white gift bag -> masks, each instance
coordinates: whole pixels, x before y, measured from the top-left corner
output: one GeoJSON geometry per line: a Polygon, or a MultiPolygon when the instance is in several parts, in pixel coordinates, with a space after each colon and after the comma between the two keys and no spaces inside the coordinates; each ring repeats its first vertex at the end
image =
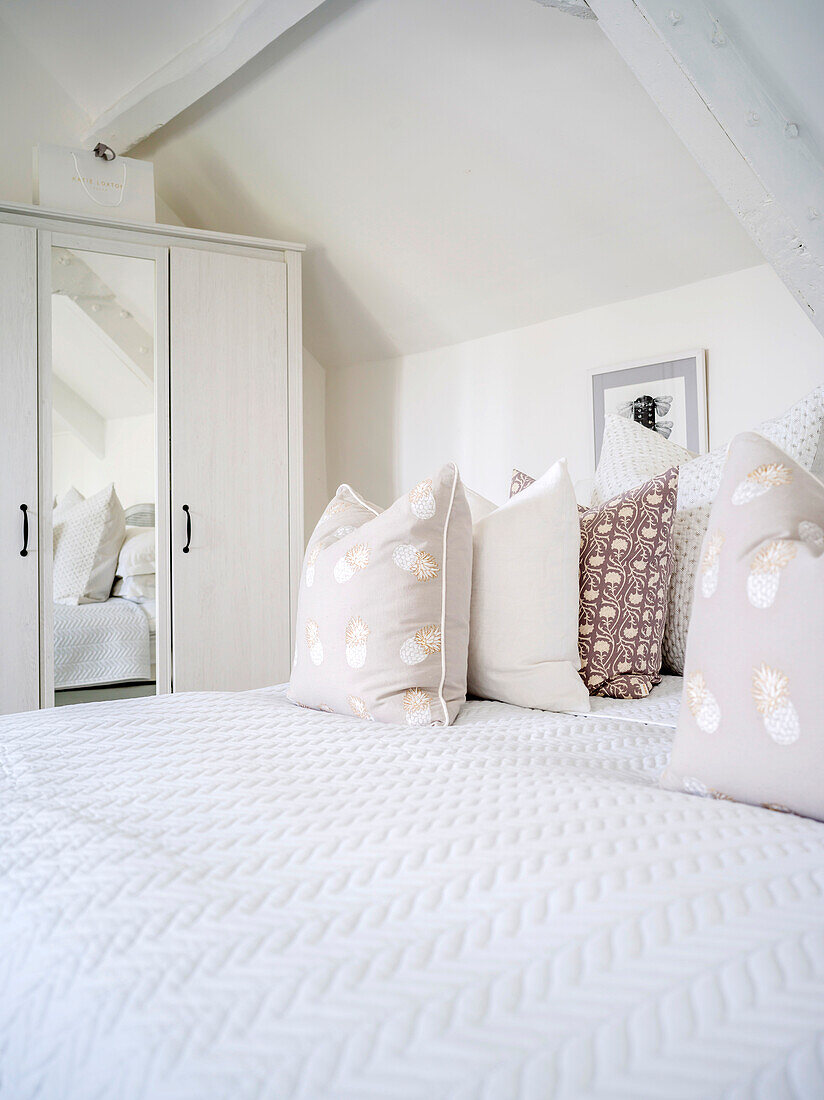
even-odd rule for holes
{"type": "Polygon", "coordinates": [[[154,176],[152,163],[123,157],[107,160],[89,151],[51,145],[37,145],[34,150],[34,202],[47,208],[74,212],[130,222],[155,222],[154,176]]]}

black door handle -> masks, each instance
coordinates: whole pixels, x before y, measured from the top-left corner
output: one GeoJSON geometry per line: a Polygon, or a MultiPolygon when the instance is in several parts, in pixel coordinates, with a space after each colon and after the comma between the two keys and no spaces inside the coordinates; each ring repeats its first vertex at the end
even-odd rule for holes
{"type": "Polygon", "coordinates": [[[182,507],[184,512],[186,513],[186,543],[183,548],[183,553],[189,553],[191,540],[191,533],[192,531],[190,510],[188,505],[184,504],[182,507]]]}
{"type": "Polygon", "coordinates": [[[20,509],[23,514],[23,546],[20,552],[20,557],[26,557],[28,553],[29,524],[28,521],[28,509],[26,504],[21,504],[20,509]]]}

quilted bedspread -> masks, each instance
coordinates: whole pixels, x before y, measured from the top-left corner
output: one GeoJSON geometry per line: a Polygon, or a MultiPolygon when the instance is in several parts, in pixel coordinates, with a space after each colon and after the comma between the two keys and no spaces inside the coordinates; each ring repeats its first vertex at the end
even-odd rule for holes
{"type": "Polygon", "coordinates": [[[75,605],[54,604],[54,669],[55,687],[60,689],[135,680],[148,680],[151,676],[150,622],[142,607],[125,599],[111,598],[103,602],[75,605]]]}
{"type": "Polygon", "coordinates": [[[297,709],[272,689],[241,694],[179,695],[63,708],[0,719],[0,1096],[14,1100],[337,1098],[726,1098],[776,1100],[824,1097],[824,825],[771,811],[662,791],[655,781],[667,758],[672,729],[638,720],[552,715],[492,703],[470,702],[450,729],[408,729],[297,709]]]}

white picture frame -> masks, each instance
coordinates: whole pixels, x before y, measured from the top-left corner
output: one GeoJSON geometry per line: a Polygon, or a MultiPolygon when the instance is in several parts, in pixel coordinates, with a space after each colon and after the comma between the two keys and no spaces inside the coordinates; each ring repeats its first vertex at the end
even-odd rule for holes
{"type": "Polygon", "coordinates": [[[590,416],[592,426],[594,463],[597,468],[603,436],[605,413],[629,414],[624,410],[637,391],[637,399],[647,395],[653,399],[669,397],[672,401],[666,413],[655,417],[664,423],[659,430],[674,442],[696,453],[704,453],[709,449],[706,362],[706,349],[693,349],[676,353],[654,356],[590,370],[587,379],[590,416]]]}

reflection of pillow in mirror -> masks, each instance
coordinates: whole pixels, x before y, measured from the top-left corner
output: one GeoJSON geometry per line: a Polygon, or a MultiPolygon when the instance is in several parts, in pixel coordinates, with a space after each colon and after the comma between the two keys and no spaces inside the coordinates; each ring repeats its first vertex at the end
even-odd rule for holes
{"type": "Polygon", "coordinates": [[[58,500],[56,498],[55,509],[67,509],[75,505],[84,501],[85,497],[72,485],[58,500]]]}
{"type": "Polygon", "coordinates": [[[118,577],[128,577],[138,575],[152,574],[156,573],[155,529],[151,528],[128,526],[125,530],[125,538],[119,552],[116,571],[118,577]]]}
{"type": "Polygon", "coordinates": [[[86,500],[64,508],[60,504],[53,515],[53,593],[55,601],[73,604],[105,601],[109,596],[114,578],[118,552],[125,534],[124,513],[112,483],[86,500]]]}
{"type": "Polygon", "coordinates": [[[155,574],[148,574],[134,575],[116,579],[112,591],[112,596],[138,603],[156,599],[156,579],[155,574]]]}

